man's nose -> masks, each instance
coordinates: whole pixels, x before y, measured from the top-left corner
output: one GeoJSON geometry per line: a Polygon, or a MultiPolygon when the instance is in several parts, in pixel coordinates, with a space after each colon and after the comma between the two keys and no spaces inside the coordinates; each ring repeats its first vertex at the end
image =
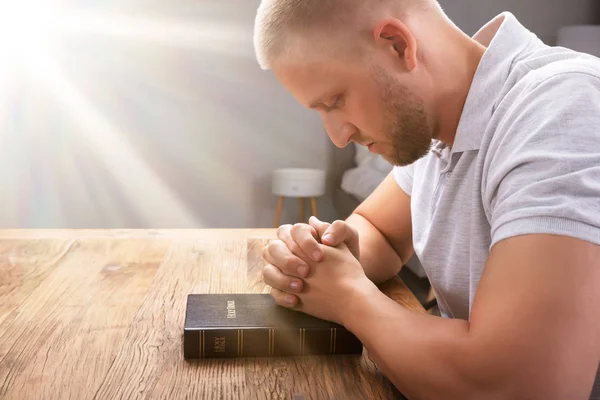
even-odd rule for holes
{"type": "Polygon", "coordinates": [[[356,130],[356,128],[351,124],[340,119],[331,118],[324,115],[323,120],[328,135],[332,141],[337,147],[342,148],[348,145],[351,137],[356,130]]]}

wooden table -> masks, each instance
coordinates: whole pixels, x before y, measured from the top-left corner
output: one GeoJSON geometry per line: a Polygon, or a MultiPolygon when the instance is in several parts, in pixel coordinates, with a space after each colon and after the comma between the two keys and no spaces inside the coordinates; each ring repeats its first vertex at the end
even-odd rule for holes
{"type": "MultiPolygon", "coordinates": [[[[360,356],[319,356],[292,358],[217,359],[188,362],[182,358],[182,338],[186,298],[189,293],[268,293],[268,288],[260,281],[261,251],[266,242],[276,234],[274,229],[262,230],[149,230],[139,231],[9,230],[0,231],[0,399],[132,399],[136,398],[245,399],[387,399],[401,396],[370,360],[366,351],[360,356]]],[[[384,292],[409,308],[424,311],[417,300],[398,278],[381,286],[384,292]]]]}

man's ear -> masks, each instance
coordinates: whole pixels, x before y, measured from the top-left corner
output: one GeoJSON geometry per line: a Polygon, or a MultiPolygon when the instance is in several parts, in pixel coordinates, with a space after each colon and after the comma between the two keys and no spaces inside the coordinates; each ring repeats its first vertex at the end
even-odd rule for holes
{"type": "Polygon", "coordinates": [[[406,25],[400,20],[393,18],[386,18],[377,22],[373,31],[375,42],[395,53],[398,58],[405,66],[408,71],[413,70],[417,65],[417,43],[415,37],[406,25]]]}

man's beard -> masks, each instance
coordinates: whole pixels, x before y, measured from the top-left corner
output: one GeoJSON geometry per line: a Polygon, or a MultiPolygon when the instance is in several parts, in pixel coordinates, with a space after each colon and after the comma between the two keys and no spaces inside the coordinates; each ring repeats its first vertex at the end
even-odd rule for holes
{"type": "Polygon", "coordinates": [[[380,155],[393,165],[402,166],[411,164],[428,154],[431,147],[432,135],[427,123],[423,101],[406,87],[394,79],[384,70],[378,67],[372,67],[373,78],[381,90],[381,97],[384,107],[384,124],[383,128],[385,136],[389,139],[388,148],[380,155]]]}

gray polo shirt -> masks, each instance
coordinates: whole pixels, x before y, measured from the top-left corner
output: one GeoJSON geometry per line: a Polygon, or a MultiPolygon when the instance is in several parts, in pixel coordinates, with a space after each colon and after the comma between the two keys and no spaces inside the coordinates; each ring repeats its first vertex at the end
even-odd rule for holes
{"type": "Polygon", "coordinates": [[[464,107],[452,149],[435,140],[431,153],[409,166],[393,168],[397,183],[411,198],[414,249],[431,282],[443,316],[468,320],[480,277],[492,246],[499,241],[512,236],[533,233],[544,233],[570,236],[600,244],[600,59],[561,48],[546,46],[532,33],[522,26],[511,13],[503,13],[504,20],[499,28],[491,21],[473,37],[488,47],[479,65],[464,107]]]}

